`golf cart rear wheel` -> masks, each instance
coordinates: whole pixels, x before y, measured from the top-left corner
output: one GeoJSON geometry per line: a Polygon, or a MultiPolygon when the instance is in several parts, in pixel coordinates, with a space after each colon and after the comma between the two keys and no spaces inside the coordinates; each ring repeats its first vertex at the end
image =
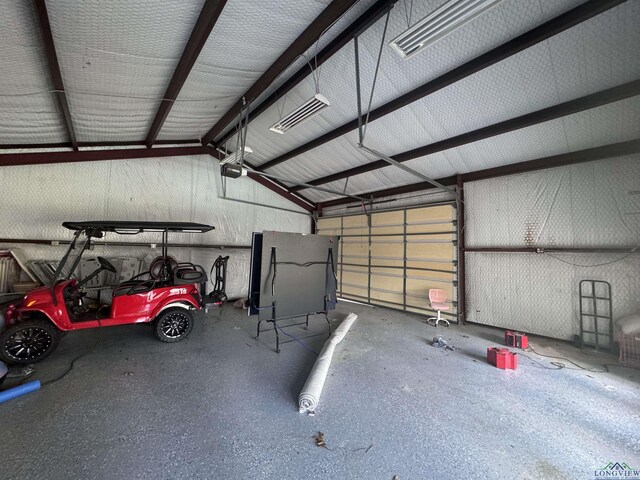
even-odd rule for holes
{"type": "Polygon", "coordinates": [[[56,327],[46,320],[28,320],[17,323],[9,328],[0,335],[0,360],[9,364],[27,364],[36,362],[42,360],[55,350],[59,342],[60,336],[60,332],[56,327]]]}
{"type": "Polygon", "coordinates": [[[178,307],[165,309],[157,318],[155,324],[156,335],[158,339],[164,342],[172,343],[180,341],[187,337],[190,333],[193,327],[193,317],[190,311],[184,308],[178,307]]]}

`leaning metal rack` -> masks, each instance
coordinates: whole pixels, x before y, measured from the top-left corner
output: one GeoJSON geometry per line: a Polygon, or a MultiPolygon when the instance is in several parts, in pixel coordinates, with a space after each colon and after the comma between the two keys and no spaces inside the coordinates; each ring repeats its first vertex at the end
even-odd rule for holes
{"type": "Polygon", "coordinates": [[[582,349],[586,346],[595,348],[597,350],[613,350],[614,345],[613,330],[613,321],[611,287],[610,282],[594,280],[582,280],[579,284],[580,314],[580,344],[582,349]]]}

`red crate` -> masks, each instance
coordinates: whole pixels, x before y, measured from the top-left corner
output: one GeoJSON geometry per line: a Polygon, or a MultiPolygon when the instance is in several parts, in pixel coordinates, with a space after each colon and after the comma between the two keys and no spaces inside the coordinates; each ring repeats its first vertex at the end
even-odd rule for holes
{"type": "Polygon", "coordinates": [[[492,365],[498,368],[503,369],[510,369],[517,370],[517,354],[509,351],[509,349],[504,348],[492,347],[488,347],[487,350],[487,361],[492,365]]]}
{"type": "Polygon", "coordinates": [[[505,345],[516,348],[524,349],[528,348],[528,338],[526,334],[521,332],[505,331],[505,345]]]}

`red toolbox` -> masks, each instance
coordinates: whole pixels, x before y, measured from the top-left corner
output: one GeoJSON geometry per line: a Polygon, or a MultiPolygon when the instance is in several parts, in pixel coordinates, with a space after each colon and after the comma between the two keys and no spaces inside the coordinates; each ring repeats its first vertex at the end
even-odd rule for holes
{"type": "Polygon", "coordinates": [[[503,369],[510,369],[517,370],[517,354],[509,351],[510,350],[506,348],[490,347],[487,350],[487,361],[492,365],[498,368],[503,369]]]}
{"type": "Polygon", "coordinates": [[[528,338],[526,334],[521,332],[505,331],[505,345],[516,348],[524,349],[528,348],[528,338]]]}

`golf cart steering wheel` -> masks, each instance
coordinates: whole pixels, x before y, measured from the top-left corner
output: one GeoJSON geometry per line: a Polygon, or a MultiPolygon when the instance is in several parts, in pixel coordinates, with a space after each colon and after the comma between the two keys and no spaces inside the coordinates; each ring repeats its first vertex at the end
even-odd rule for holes
{"type": "Polygon", "coordinates": [[[117,271],[116,267],[112,265],[109,261],[102,257],[98,256],[97,259],[99,263],[101,268],[110,272],[114,273],[118,272],[117,271]]]}

